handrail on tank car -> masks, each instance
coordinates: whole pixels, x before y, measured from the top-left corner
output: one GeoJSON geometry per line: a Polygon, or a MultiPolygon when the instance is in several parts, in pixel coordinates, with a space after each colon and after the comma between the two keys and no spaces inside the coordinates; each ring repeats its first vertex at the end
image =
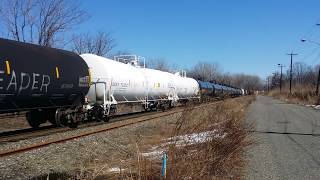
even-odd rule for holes
{"type": "Polygon", "coordinates": [[[114,56],[114,60],[120,62],[122,62],[126,64],[129,64],[135,67],[140,67],[139,62],[142,61],[143,61],[143,68],[145,68],[145,58],[143,56],[139,56],[132,54],[133,55],[127,54],[129,55],[120,55],[114,56]]]}
{"type": "Polygon", "coordinates": [[[96,102],[98,101],[97,98],[97,84],[102,84],[104,85],[103,94],[103,106],[104,112],[108,112],[105,114],[108,115],[109,113],[109,109],[107,109],[107,105],[111,106],[110,105],[110,104],[112,100],[111,101],[111,97],[110,90],[107,96],[106,94],[107,90],[107,82],[99,81],[100,80],[99,78],[96,82],[92,82],[91,85],[94,85],[95,89],[95,94],[96,102]],[[107,102],[106,100],[106,96],[108,100],[107,102]]]}

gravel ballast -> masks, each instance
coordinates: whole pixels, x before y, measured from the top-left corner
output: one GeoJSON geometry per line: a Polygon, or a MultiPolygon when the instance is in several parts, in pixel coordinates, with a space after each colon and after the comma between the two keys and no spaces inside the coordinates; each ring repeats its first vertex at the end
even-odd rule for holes
{"type": "MultiPolygon", "coordinates": [[[[151,135],[153,131],[159,128],[158,123],[167,123],[176,121],[181,114],[179,113],[159,118],[149,121],[139,123],[110,131],[104,132],[65,142],[65,143],[54,144],[38,149],[1,158],[0,165],[0,179],[28,179],[34,177],[44,176],[53,172],[67,173],[78,171],[81,176],[81,171],[89,168],[86,166],[101,162],[109,162],[111,163],[105,166],[111,166],[108,168],[113,168],[111,162],[120,159],[125,159],[125,156],[133,152],[130,148],[134,147],[135,142],[131,141],[133,136],[136,141],[142,133],[145,136],[151,135]]],[[[72,135],[84,131],[88,131],[88,129],[77,129],[79,130],[70,131],[32,139],[24,140],[18,142],[12,143],[1,144],[0,150],[7,150],[18,147],[40,142],[72,135]]],[[[97,127],[89,127],[93,129],[97,127]]],[[[95,167],[92,167],[93,171],[95,167]]]]}

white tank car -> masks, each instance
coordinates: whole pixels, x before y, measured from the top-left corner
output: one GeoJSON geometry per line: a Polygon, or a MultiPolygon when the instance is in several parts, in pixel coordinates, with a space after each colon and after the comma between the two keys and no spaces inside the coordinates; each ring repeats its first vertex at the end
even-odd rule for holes
{"type": "Polygon", "coordinates": [[[171,73],[157,70],[145,68],[141,68],[147,80],[148,84],[148,93],[149,99],[156,100],[164,100],[162,99],[176,101],[184,99],[198,98],[199,88],[197,81],[191,78],[187,78],[184,73],[181,77],[180,73],[173,74],[171,73]]]}
{"type": "Polygon", "coordinates": [[[194,98],[199,98],[200,96],[199,88],[200,90],[198,82],[195,79],[191,78],[185,77],[183,81],[184,81],[185,94],[184,92],[180,97],[181,98],[187,99],[194,98]]]}
{"type": "Polygon", "coordinates": [[[173,78],[172,77],[173,74],[170,73],[157,70],[145,68],[140,68],[141,72],[145,75],[146,81],[148,85],[148,99],[151,100],[178,100],[178,97],[176,91],[176,86],[173,78]]]}
{"type": "Polygon", "coordinates": [[[199,86],[198,82],[194,79],[186,77],[186,76],[185,72],[181,72],[174,74],[174,79],[176,87],[176,91],[179,98],[179,100],[186,100],[194,98],[199,98],[199,86]]]}
{"type": "Polygon", "coordinates": [[[91,54],[83,54],[81,56],[85,61],[89,67],[91,75],[91,80],[92,84],[87,95],[87,98],[90,105],[102,105],[106,111],[109,105],[114,105],[120,103],[127,103],[140,102],[146,105],[153,104],[148,102],[154,102],[169,101],[176,102],[182,99],[193,98],[198,98],[199,87],[197,82],[193,79],[175,74],[152,69],[144,68],[137,66],[137,62],[131,63],[133,62],[124,63],[91,54]]]}
{"type": "Polygon", "coordinates": [[[90,88],[87,97],[89,102],[95,104],[95,103],[102,104],[104,98],[107,102],[115,104],[115,103],[134,102],[141,101],[145,99],[147,95],[147,83],[143,74],[140,69],[133,66],[102,57],[96,55],[90,54],[84,54],[80,56],[85,60],[88,65],[90,70],[91,76],[91,82],[93,83],[90,88]]]}

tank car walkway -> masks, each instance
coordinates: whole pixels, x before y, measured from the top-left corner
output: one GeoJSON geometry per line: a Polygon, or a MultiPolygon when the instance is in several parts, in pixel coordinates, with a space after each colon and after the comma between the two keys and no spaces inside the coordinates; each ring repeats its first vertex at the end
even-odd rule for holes
{"type": "Polygon", "coordinates": [[[320,179],[320,110],[316,110],[311,108],[298,105],[289,104],[270,98],[271,97],[258,96],[256,101],[250,107],[247,117],[247,121],[255,123],[254,137],[256,137],[258,142],[249,152],[249,165],[245,179],[320,179]]]}

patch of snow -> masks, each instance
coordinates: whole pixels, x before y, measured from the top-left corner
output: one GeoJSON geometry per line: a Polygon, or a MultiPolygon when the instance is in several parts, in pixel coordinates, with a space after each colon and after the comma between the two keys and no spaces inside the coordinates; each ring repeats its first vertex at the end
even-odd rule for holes
{"type": "Polygon", "coordinates": [[[120,168],[118,167],[112,167],[114,168],[110,168],[109,167],[108,172],[120,172],[120,168]]]}
{"type": "Polygon", "coordinates": [[[165,151],[165,150],[158,149],[160,150],[156,150],[144,153],[141,153],[142,156],[146,157],[150,157],[161,158],[165,151]]]}
{"type": "Polygon", "coordinates": [[[310,104],[306,104],[307,107],[314,107],[316,105],[310,104]]]}
{"type": "Polygon", "coordinates": [[[305,106],[314,108],[315,109],[319,110],[320,109],[320,105],[305,105],[305,106]]]}
{"type": "Polygon", "coordinates": [[[157,158],[161,158],[165,151],[167,146],[173,144],[180,147],[182,146],[198,144],[206,142],[211,140],[215,138],[223,138],[227,135],[224,133],[222,134],[217,131],[219,130],[215,130],[211,131],[202,132],[198,133],[195,133],[183,135],[172,137],[165,140],[165,143],[163,143],[159,146],[152,147],[150,152],[141,153],[142,156],[147,157],[157,158]]]}
{"type": "Polygon", "coordinates": [[[306,105],[304,106],[311,107],[316,107],[316,105],[306,105]]]}
{"type": "Polygon", "coordinates": [[[175,144],[179,146],[190,145],[203,143],[211,140],[214,138],[224,138],[226,134],[219,134],[216,129],[212,131],[209,131],[197,133],[188,134],[179,136],[174,136],[176,137],[169,138],[167,144],[175,144]]]}

